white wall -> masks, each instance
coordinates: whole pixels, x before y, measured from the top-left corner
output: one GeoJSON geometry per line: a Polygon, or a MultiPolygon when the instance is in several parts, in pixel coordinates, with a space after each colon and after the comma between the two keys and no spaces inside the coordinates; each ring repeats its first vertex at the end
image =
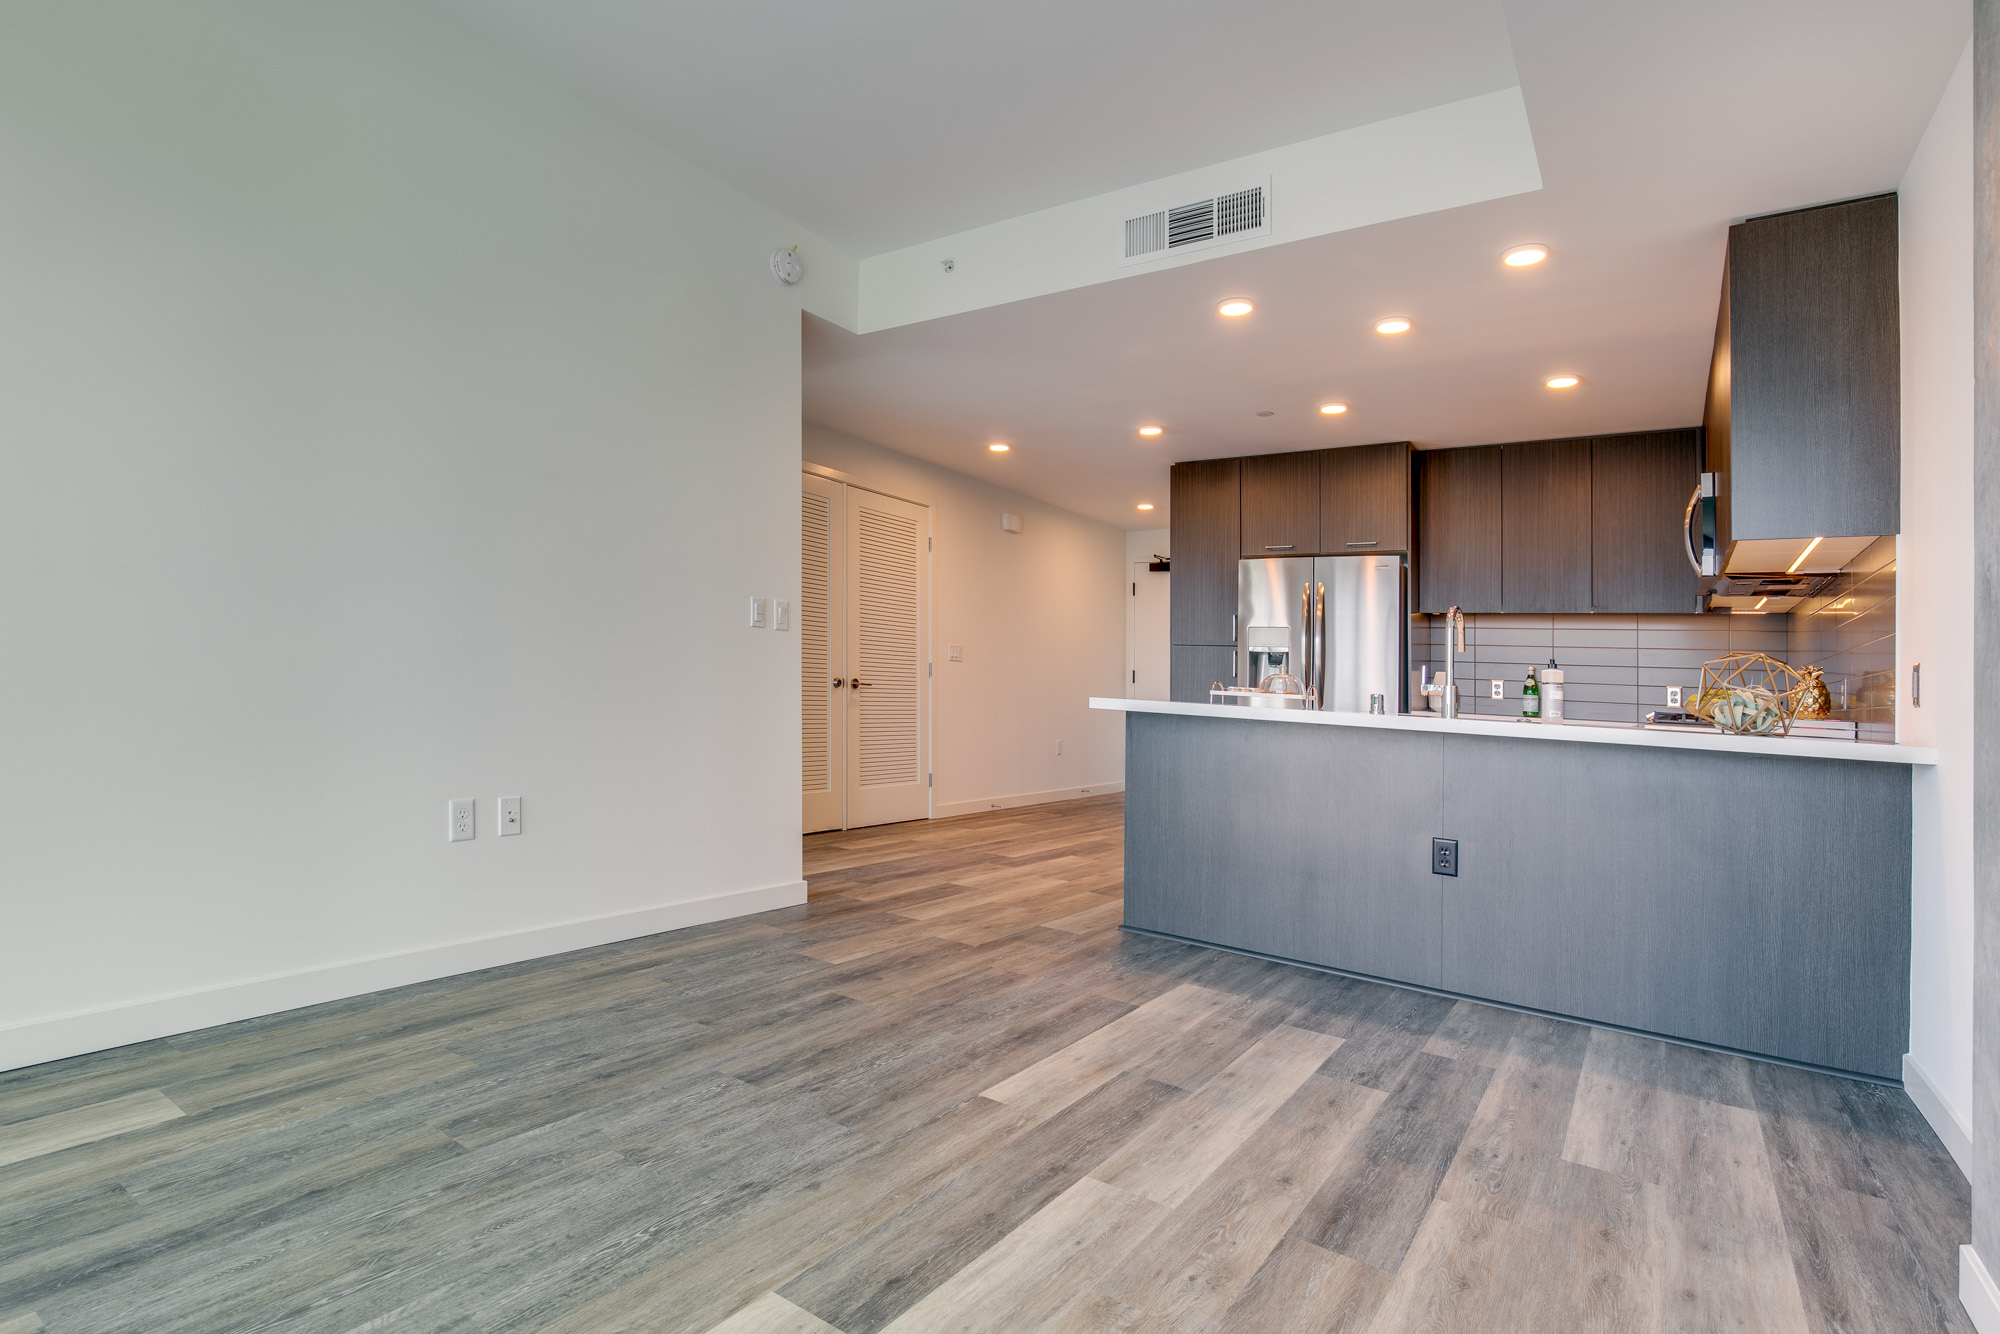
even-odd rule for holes
{"type": "Polygon", "coordinates": [[[171,5],[45,0],[0,7],[0,625],[0,810],[0,1068],[799,899],[797,642],[743,627],[746,595],[797,592],[800,306],[852,325],[856,266],[795,227],[416,10],[392,1],[179,0],[171,5]],[[771,280],[767,252],[799,241],[810,277],[794,290],[771,280]],[[476,841],[445,842],[445,800],[480,800],[476,841]],[[494,797],[525,797],[524,836],[495,838],[494,797]]]}
{"type": "Polygon", "coordinates": [[[1969,44],[1900,186],[1902,341],[1902,534],[1899,541],[1898,724],[1900,741],[1939,748],[1939,765],[1915,770],[1913,874],[1912,1025],[1906,1082],[1914,1098],[1968,1171],[1972,1078],[1972,693],[1977,687],[1973,673],[1973,114],[1971,52],[1969,44]],[[1922,707],[1910,706],[1910,667],[1922,663],[1922,707]]]}
{"type": "MultiPolygon", "coordinates": [[[[1135,580],[1143,577],[1151,587],[1141,586],[1149,600],[1144,604],[1153,614],[1144,618],[1127,615],[1126,697],[1167,700],[1170,696],[1171,680],[1170,572],[1134,574],[1136,565],[1152,562],[1155,556],[1171,557],[1170,528],[1127,532],[1125,553],[1128,595],[1135,580]],[[1134,672],[1143,672],[1143,681],[1134,681],[1134,672]]],[[[1137,602],[1136,596],[1128,596],[1128,605],[1137,602]]]]}
{"type": "Polygon", "coordinates": [[[934,537],[932,651],[936,663],[933,740],[934,812],[941,817],[1076,795],[1084,787],[1099,792],[1123,788],[1123,715],[1089,710],[1091,696],[1121,696],[1125,650],[1124,533],[1103,524],[809,422],[804,428],[803,460],[839,471],[858,483],[931,506],[934,537]],[[999,527],[1003,511],[1022,515],[1024,532],[1010,535],[999,527]],[[949,643],[963,645],[964,661],[948,662],[949,643]]]}

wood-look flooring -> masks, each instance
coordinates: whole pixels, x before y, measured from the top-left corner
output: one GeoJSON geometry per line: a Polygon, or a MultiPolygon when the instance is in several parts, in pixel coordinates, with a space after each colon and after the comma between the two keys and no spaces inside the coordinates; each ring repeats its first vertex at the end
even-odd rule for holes
{"type": "Polygon", "coordinates": [[[1902,1092],[1119,932],[1122,804],[1115,797],[807,839],[810,904],[0,1075],[0,1334],[225,1331],[539,1331],[543,1334],[911,1334],[918,1331],[1968,1331],[1956,1290],[1956,1248],[1969,1235],[1967,1185],[1902,1092]]]}

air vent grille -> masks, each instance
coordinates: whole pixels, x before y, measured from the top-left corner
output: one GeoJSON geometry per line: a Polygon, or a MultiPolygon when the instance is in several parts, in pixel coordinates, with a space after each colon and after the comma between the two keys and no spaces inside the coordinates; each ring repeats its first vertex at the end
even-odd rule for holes
{"type": "Polygon", "coordinates": [[[1223,196],[1215,201],[1216,229],[1217,236],[1228,236],[1262,229],[1264,216],[1264,192],[1260,186],[1223,196]]]}
{"type": "Polygon", "coordinates": [[[1165,251],[1166,245],[1167,212],[1161,211],[1126,220],[1124,255],[1128,260],[1165,251]]]}
{"type": "Polygon", "coordinates": [[[1268,182],[1206,198],[1170,206],[1123,219],[1122,263],[1129,264],[1269,232],[1268,182]]]}
{"type": "Polygon", "coordinates": [[[1168,249],[1178,249],[1190,244],[1213,239],[1216,234],[1214,198],[1168,210],[1168,249]]]}

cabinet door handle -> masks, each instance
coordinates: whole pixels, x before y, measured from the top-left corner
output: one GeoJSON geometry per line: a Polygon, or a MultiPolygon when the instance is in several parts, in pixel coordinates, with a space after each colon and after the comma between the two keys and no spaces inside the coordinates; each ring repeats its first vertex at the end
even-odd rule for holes
{"type": "Polygon", "coordinates": [[[1366,541],[1349,541],[1345,543],[1346,547],[1351,548],[1372,548],[1378,546],[1378,540],[1370,540],[1366,541]]]}
{"type": "Polygon", "coordinates": [[[1281,544],[1279,545],[1265,545],[1264,549],[1267,551],[1289,551],[1295,549],[1295,544],[1281,544]]]}

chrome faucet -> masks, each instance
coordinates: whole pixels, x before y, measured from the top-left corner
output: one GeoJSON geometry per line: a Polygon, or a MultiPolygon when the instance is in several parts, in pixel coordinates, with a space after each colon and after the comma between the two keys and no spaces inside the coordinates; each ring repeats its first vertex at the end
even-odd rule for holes
{"type": "Polygon", "coordinates": [[[1455,660],[1457,655],[1465,651],[1464,615],[1460,606],[1452,605],[1446,613],[1447,637],[1445,670],[1440,678],[1431,676],[1428,664],[1423,667],[1419,688],[1420,694],[1440,697],[1440,714],[1448,719],[1456,718],[1458,711],[1455,683],[1455,660]]]}

